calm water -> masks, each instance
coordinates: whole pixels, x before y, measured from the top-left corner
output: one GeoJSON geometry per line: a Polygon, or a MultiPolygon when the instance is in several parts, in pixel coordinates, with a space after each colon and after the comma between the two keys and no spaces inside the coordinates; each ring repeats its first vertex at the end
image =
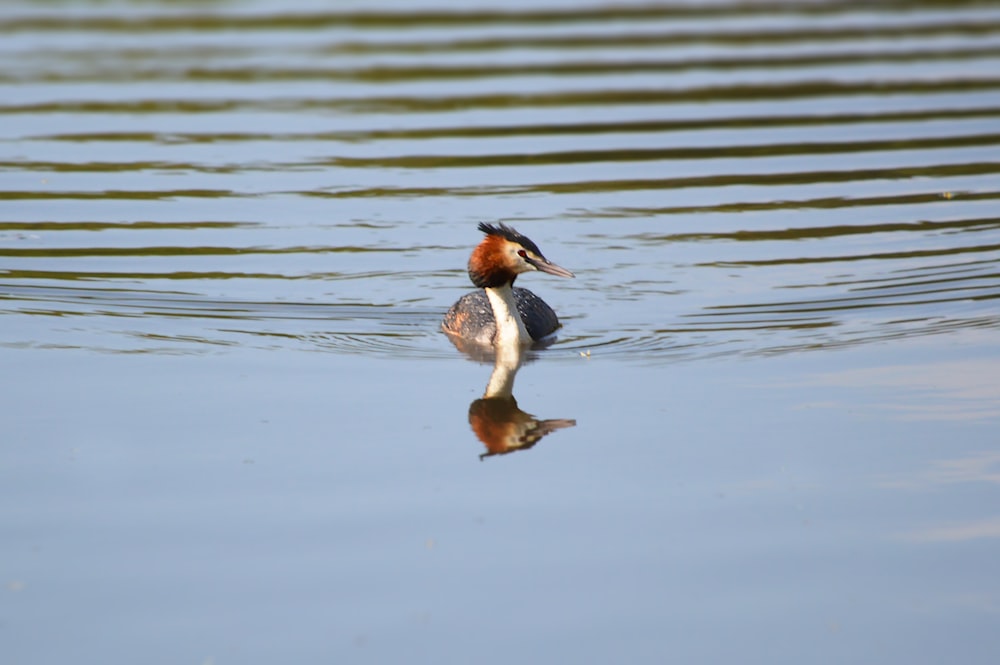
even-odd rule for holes
{"type": "Polygon", "coordinates": [[[9,663],[538,662],[996,663],[1000,644],[1000,4],[987,2],[682,4],[498,3],[459,4],[270,2],[5,2],[0,14],[0,358],[4,431],[0,468],[0,659],[9,663]],[[530,275],[519,281],[549,301],[565,323],[555,344],[519,360],[469,357],[438,332],[444,310],[470,287],[464,268],[481,220],[515,225],[577,279],[530,275]],[[525,435],[519,450],[484,434],[507,426],[525,435]],[[491,380],[513,386],[515,401],[483,394],[491,380]]]}

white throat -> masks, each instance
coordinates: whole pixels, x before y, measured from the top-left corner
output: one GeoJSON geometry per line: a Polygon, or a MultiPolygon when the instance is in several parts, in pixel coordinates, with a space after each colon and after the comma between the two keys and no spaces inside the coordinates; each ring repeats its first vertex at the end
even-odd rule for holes
{"type": "Polygon", "coordinates": [[[509,283],[499,287],[486,288],[485,290],[493,310],[497,331],[494,341],[495,346],[518,345],[527,345],[532,341],[523,321],[517,310],[511,284],[509,283]]]}

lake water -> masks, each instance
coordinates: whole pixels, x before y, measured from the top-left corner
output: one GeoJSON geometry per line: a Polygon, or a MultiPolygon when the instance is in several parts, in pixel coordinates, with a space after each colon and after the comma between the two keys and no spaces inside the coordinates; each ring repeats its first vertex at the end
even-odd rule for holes
{"type": "Polygon", "coordinates": [[[0,661],[25,665],[56,663],[513,662],[996,663],[1000,637],[1000,4],[984,2],[550,3],[8,2],[0,10],[0,401],[0,661]],[[481,221],[510,223],[577,279],[530,274],[518,280],[554,306],[564,324],[555,343],[512,362],[458,351],[438,328],[446,308],[471,287],[464,269],[481,221]],[[513,399],[482,399],[490,379],[513,384],[513,399]],[[507,426],[525,435],[519,443],[486,436],[507,426]]]}

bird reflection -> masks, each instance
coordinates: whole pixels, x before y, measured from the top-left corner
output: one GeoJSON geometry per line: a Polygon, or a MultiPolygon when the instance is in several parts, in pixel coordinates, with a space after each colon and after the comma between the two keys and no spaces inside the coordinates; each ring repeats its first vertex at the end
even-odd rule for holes
{"type": "Polygon", "coordinates": [[[469,421],[471,428],[488,451],[480,455],[480,459],[531,448],[550,432],[577,425],[574,419],[558,419],[540,420],[520,409],[512,393],[515,377],[524,359],[525,349],[516,345],[496,347],[494,368],[483,397],[472,402],[469,408],[469,421]]]}

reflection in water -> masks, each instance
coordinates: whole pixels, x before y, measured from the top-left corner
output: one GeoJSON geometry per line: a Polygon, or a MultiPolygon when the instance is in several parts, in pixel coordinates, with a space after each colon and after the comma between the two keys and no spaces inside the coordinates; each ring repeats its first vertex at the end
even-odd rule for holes
{"type": "MultiPolygon", "coordinates": [[[[817,379],[819,384],[851,391],[853,395],[868,393],[864,410],[884,418],[914,421],[961,421],[973,423],[991,424],[1000,422],[1000,361],[990,358],[978,358],[974,360],[941,361],[932,359],[907,365],[888,365],[880,367],[847,369],[825,373],[817,379]]],[[[995,455],[992,462],[1000,461],[995,455]]]]}
{"type": "Polygon", "coordinates": [[[948,524],[908,532],[898,535],[899,539],[919,543],[946,543],[963,542],[982,539],[1000,539],[1000,518],[995,518],[948,524]]]}
{"type": "Polygon", "coordinates": [[[556,430],[576,426],[575,419],[556,419],[540,420],[520,409],[513,395],[513,386],[516,375],[524,359],[525,352],[519,345],[497,347],[494,368],[483,397],[472,402],[469,408],[469,423],[476,435],[488,450],[479,459],[497,455],[501,455],[532,447],[545,436],[556,430]]]}
{"type": "Polygon", "coordinates": [[[947,485],[984,483],[1000,485],[1000,452],[989,451],[965,455],[949,459],[933,460],[926,469],[896,475],[882,479],[878,482],[878,486],[883,488],[925,491],[947,485]]]}

